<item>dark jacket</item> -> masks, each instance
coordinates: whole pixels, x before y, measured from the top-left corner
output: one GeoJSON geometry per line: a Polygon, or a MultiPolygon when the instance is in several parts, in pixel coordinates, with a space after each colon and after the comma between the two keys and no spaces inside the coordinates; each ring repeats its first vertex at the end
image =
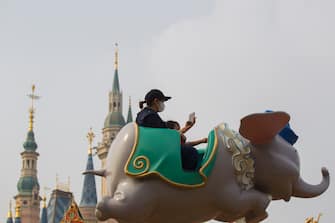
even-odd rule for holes
{"type": "Polygon", "coordinates": [[[139,126],[157,128],[167,128],[167,124],[161,119],[157,112],[156,112],[150,108],[147,107],[143,109],[137,114],[136,121],[136,122],[139,126]]]}

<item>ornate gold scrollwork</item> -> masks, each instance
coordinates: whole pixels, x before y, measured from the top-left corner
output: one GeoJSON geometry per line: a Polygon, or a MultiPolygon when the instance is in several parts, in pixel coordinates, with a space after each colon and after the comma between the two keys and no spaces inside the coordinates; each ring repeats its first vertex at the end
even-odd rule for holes
{"type": "Polygon", "coordinates": [[[133,161],[133,164],[134,168],[138,170],[143,170],[140,172],[136,174],[139,175],[146,173],[149,170],[150,166],[150,160],[145,156],[140,156],[136,157],[133,161]]]}
{"type": "Polygon", "coordinates": [[[223,135],[221,135],[224,143],[228,150],[232,155],[232,164],[235,170],[236,177],[238,182],[243,189],[247,190],[253,187],[254,185],[253,179],[255,170],[254,165],[254,161],[250,155],[251,151],[249,142],[243,138],[236,132],[230,129],[227,124],[219,126],[222,131],[223,135]]]}

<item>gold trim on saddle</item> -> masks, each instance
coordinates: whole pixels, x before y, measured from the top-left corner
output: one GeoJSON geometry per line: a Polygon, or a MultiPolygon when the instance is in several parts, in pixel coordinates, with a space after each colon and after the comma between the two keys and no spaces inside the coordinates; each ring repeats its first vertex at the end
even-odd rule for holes
{"type": "Polygon", "coordinates": [[[223,134],[221,135],[223,142],[228,150],[232,155],[232,164],[235,170],[235,175],[236,173],[237,180],[240,185],[244,190],[248,190],[254,186],[254,181],[253,183],[255,169],[254,166],[254,161],[250,155],[251,154],[251,150],[249,142],[236,132],[230,129],[226,123],[222,123],[219,127],[223,134]]]}

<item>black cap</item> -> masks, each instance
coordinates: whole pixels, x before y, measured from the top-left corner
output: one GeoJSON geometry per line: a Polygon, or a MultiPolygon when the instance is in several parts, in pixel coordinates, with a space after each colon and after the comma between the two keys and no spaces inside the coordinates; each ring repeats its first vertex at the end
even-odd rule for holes
{"type": "Polygon", "coordinates": [[[157,89],[153,89],[149,91],[145,96],[145,101],[148,102],[152,101],[156,98],[160,100],[161,101],[166,101],[172,98],[167,96],[166,96],[162,93],[163,92],[157,89]]]}

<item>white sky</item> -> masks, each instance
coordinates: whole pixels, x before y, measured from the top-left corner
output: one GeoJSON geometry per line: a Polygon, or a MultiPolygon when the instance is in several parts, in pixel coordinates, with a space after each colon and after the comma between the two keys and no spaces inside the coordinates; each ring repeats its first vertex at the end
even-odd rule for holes
{"type": "MultiPolygon", "coordinates": [[[[79,203],[83,178],[80,172],[85,168],[88,144],[85,136],[91,125],[97,136],[95,142],[101,141],[101,131],[108,107],[108,91],[112,88],[113,72],[113,43],[120,42],[120,82],[124,95],[124,113],[126,113],[128,97],[132,96],[134,113],[138,112],[137,103],[149,88],[160,88],[173,97],[162,117],[184,121],[190,112],[195,111],[198,118],[197,126],[188,134],[190,138],[204,137],[216,124],[225,121],[237,130],[240,118],[247,114],[268,109],[288,111],[291,115],[291,124],[300,137],[296,146],[301,156],[301,170],[303,178],[310,183],[317,184],[321,178],[320,170],[322,166],[328,167],[333,178],[335,170],[335,157],[332,131],[335,124],[334,82],[335,60],[334,2],[330,0],[256,0],[252,1],[234,0],[219,0],[203,1],[199,0],[169,1],[146,0],[138,1],[114,1],[64,0],[52,1],[32,0],[28,1],[0,0],[0,98],[2,102],[0,144],[3,152],[0,176],[0,222],[5,221],[9,200],[17,193],[16,184],[19,178],[21,166],[20,154],[27,130],[29,101],[27,97],[32,83],[37,84],[37,91],[42,97],[37,106],[35,133],[40,155],[38,163],[40,185],[54,188],[57,172],[63,182],[71,176],[71,187],[79,203]]],[[[335,193],[332,185],[322,197],[307,200],[293,199],[290,203],[272,202],[269,209],[270,217],[264,222],[303,222],[306,216],[314,216],[323,211],[322,223],[334,222],[335,216],[332,205],[335,193]]],[[[96,157],[95,168],[101,165],[96,157]]]]}

